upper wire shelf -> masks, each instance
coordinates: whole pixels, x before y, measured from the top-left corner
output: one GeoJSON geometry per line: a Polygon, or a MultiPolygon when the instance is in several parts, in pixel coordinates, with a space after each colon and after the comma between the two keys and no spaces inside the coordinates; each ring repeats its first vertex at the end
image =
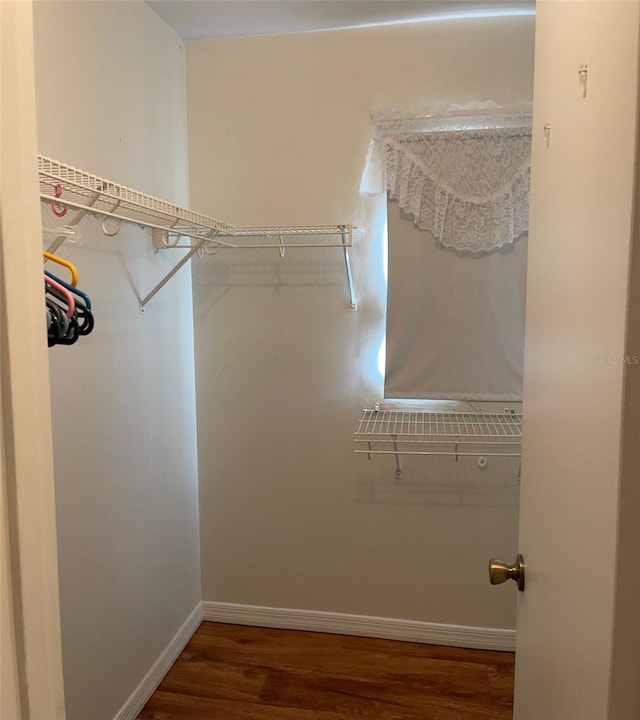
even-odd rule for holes
{"type": "MultiPolygon", "coordinates": [[[[53,207],[73,208],[77,211],[66,223],[67,227],[76,225],[87,213],[102,218],[102,231],[108,235],[115,235],[124,223],[130,223],[153,230],[153,244],[156,249],[171,248],[185,249],[189,251],[152,291],[140,301],[140,311],[191,257],[208,249],[278,248],[282,258],[287,248],[313,247],[318,248],[340,248],[343,252],[351,308],[356,309],[356,303],[348,249],[352,247],[354,227],[350,224],[311,226],[236,226],[182,207],[39,154],[38,159],[40,198],[43,203],[51,203],[53,207]],[[247,243],[245,238],[263,238],[261,242],[247,243]],[[304,239],[299,242],[290,242],[292,235],[304,239]],[[189,238],[189,244],[180,243],[182,238],[189,238]],[[335,236],[335,240],[315,239],[335,236]],[[110,226],[106,223],[110,220],[115,222],[110,226]]],[[[62,232],[46,249],[53,253],[63,243],[67,235],[62,232]]]]}
{"type": "Polygon", "coordinates": [[[377,454],[439,455],[519,457],[522,437],[522,413],[455,413],[391,410],[375,410],[365,409],[355,433],[356,453],[377,454]]]}
{"type": "Polygon", "coordinates": [[[90,208],[93,213],[101,211],[110,216],[119,215],[134,223],[178,232],[182,230],[192,232],[195,236],[199,236],[213,229],[225,234],[234,234],[235,227],[221,221],[187,209],[44,156],[39,154],[38,161],[41,199],[45,202],[54,202],[74,207],[81,205],[90,208]],[[58,197],[54,196],[57,186],[63,193],[58,197]]]}

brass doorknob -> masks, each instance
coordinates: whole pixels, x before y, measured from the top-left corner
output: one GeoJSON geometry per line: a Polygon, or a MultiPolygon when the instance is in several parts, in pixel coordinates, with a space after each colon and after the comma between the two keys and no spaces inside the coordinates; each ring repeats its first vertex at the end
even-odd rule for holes
{"type": "Polygon", "coordinates": [[[490,583],[494,585],[503,583],[510,579],[514,580],[517,584],[519,591],[524,591],[525,587],[525,566],[522,554],[518,554],[515,563],[511,565],[492,559],[489,562],[489,575],[490,583]]]}

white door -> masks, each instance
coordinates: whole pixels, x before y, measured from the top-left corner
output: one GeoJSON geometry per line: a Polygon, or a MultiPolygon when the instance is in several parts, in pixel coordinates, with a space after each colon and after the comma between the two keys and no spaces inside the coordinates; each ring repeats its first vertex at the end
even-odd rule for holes
{"type": "Polygon", "coordinates": [[[630,504],[619,516],[621,491],[633,502],[640,476],[630,473],[640,435],[627,432],[640,397],[637,389],[625,413],[625,388],[630,393],[640,369],[626,342],[634,197],[634,169],[637,133],[639,2],[604,0],[587,2],[537,1],[534,109],[533,174],[528,270],[520,537],[519,547],[526,564],[526,590],[518,598],[515,720],[617,720],[640,717],[638,698],[640,645],[637,631],[640,596],[628,603],[640,566],[633,563],[617,570],[618,536],[634,554],[640,543],[630,504]]]}

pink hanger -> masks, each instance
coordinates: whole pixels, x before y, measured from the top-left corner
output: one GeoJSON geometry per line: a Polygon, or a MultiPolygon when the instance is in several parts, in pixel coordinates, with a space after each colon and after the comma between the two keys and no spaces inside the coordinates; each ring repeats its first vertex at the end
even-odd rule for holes
{"type": "Polygon", "coordinates": [[[66,318],[71,318],[75,313],[75,301],[73,296],[71,292],[70,292],[59,283],[45,275],[44,276],[45,283],[46,283],[60,292],[67,300],[68,305],[68,309],[66,313],[66,318]]]}

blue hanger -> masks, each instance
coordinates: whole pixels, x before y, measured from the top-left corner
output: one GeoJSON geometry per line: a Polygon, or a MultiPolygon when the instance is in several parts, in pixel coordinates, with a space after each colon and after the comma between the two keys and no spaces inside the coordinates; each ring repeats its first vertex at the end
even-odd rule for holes
{"type": "Polygon", "coordinates": [[[83,299],[87,308],[90,312],[92,308],[91,301],[88,295],[77,288],[71,285],[49,272],[45,270],[44,272],[48,277],[61,284],[64,288],[77,295],[83,299]]]}

